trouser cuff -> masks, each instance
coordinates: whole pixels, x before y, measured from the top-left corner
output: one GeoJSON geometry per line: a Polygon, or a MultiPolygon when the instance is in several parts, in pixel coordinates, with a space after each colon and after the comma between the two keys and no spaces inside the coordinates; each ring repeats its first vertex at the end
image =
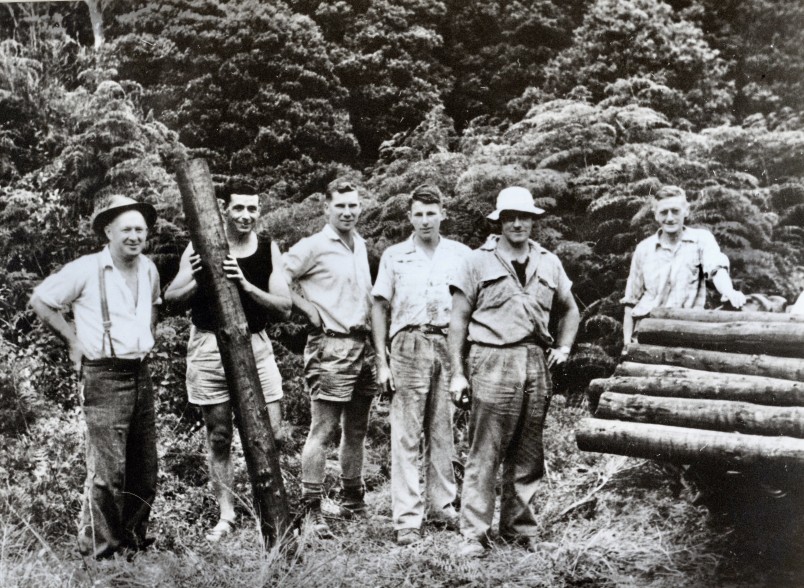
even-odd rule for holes
{"type": "Polygon", "coordinates": [[[319,483],[314,483],[302,482],[302,498],[305,500],[321,499],[323,496],[323,484],[319,483]]]}

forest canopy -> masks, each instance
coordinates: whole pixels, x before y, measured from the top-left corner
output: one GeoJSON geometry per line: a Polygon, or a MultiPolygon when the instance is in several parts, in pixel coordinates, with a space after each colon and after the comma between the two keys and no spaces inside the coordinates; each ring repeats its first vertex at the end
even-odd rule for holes
{"type": "MultiPolygon", "coordinates": [[[[27,347],[33,322],[25,301],[34,283],[70,259],[98,246],[85,229],[94,204],[109,193],[120,192],[154,203],[161,215],[149,248],[167,283],[187,238],[174,177],[176,162],[193,156],[206,158],[220,187],[248,185],[262,194],[264,229],[285,247],[321,227],[320,200],[323,187],[336,176],[350,176],[364,191],[367,209],[360,231],[369,238],[373,265],[386,245],[406,236],[405,195],[422,182],[436,183],[447,196],[447,234],[477,247],[493,229],[484,218],[500,188],[516,183],[528,187],[548,214],[538,222],[535,238],[563,258],[585,319],[574,357],[580,376],[567,384],[578,392],[591,375],[606,372],[619,352],[621,297],[630,256],[636,243],[652,230],[649,199],[663,183],[683,186],[693,204],[691,223],[711,229],[732,261],[732,278],[742,290],[792,298],[804,287],[804,162],[802,6],[797,2],[678,0],[469,1],[373,0],[259,2],[255,0],[89,0],[81,3],[16,3],[0,11],[0,206],[3,295],[0,311],[6,343],[27,347]]],[[[286,325],[284,333],[297,333],[300,325],[286,325]]]]}

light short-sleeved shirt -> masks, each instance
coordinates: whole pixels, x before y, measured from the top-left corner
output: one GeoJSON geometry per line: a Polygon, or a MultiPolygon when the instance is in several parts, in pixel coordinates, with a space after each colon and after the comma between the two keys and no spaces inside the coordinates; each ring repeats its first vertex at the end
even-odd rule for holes
{"type": "Polygon", "coordinates": [[[111,356],[108,339],[104,342],[104,334],[100,290],[100,267],[109,268],[105,270],[107,301],[111,323],[110,333],[116,357],[124,359],[141,359],[153,348],[154,340],[151,325],[153,305],[161,304],[159,275],[153,262],[141,253],[138,258],[138,290],[136,303],[132,292],[126,284],[124,276],[114,265],[108,246],[98,253],[83,256],[65,265],[62,269],[46,278],[34,291],[41,301],[52,308],[62,311],[72,309],[77,338],[85,350],[87,359],[99,359],[111,356]]]}
{"type": "Polygon", "coordinates": [[[431,258],[415,245],[414,235],[405,241],[387,248],[382,256],[378,274],[372,292],[374,298],[382,298],[390,302],[391,318],[389,336],[393,337],[401,329],[409,326],[428,325],[447,327],[450,319],[451,299],[449,284],[455,277],[465,258],[471,253],[471,249],[461,243],[441,237],[431,258]]]}
{"type": "Polygon", "coordinates": [[[645,317],[656,307],[679,308],[704,308],[706,296],[705,279],[711,278],[718,269],[729,270],[729,260],[721,251],[713,235],[708,230],[684,227],[680,241],[674,249],[660,243],[660,231],[639,243],[633,256],[625,293],[620,303],[633,306],[632,315],[636,318],[645,317]]]}
{"type": "Polygon", "coordinates": [[[559,258],[533,241],[529,242],[528,262],[525,271],[525,286],[521,284],[511,263],[500,255],[497,249],[499,237],[494,236],[478,249],[472,251],[455,279],[450,281],[450,287],[461,291],[466,297],[472,309],[468,329],[468,337],[471,342],[497,346],[515,344],[527,338],[534,337],[546,346],[552,345],[553,339],[548,330],[551,309],[557,296],[563,298],[570,296],[572,283],[566,274],[559,258]]]}
{"type": "Polygon", "coordinates": [[[286,272],[290,279],[299,285],[304,296],[319,312],[324,328],[344,334],[357,329],[368,329],[370,322],[371,290],[371,279],[365,242],[358,234],[354,233],[354,250],[350,249],[328,223],[320,232],[299,241],[284,254],[283,259],[286,272]]]}

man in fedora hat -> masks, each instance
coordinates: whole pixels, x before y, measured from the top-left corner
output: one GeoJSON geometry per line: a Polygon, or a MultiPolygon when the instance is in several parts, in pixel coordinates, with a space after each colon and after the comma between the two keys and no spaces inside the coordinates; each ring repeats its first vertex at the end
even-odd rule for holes
{"type": "Polygon", "coordinates": [[[155,264],[142,254],[149,231],[156,219],[156,212],[152,206],[121,195],[113,195],[94,213],[91,224],[93,231],[108,243],[101,251],[78,258],[44,280],[33,292],[31,306],[43,322],[66,342],[73,365],[80,374],[80,397],[86,424],[86,449],[87,475],[78,538],[80,553],[100,558],[110,556],[121,548],[139,549],[147,546],[146,530],[156,487],[157,463],[153,391],[146,356],[154,345],[153,328],[156,318],[156,305],[161,303],[159,278],[155,264]],[[70,309],[75,320],[69,323],[63,313],[70,309]]]}
{"type": "Polygon", "coordinates": [[[503,539],[524,543],[529,550],[539,549],[538,526],[530,503],[536,493],[536,484],[544,472],[542,434],[551,388],[550,368],[565,362],[578,329],[579,313],[571,291],[571,283],[557,257],[530,239],[534,219],[545,211],[535,206],[531,193],[523,187],[509,187],[499,193],[496,209],[487,218],[500,223],[501,235],[492,237],[470,256],[450,286],[453,293],[449,338],[452,371],[450,392],[458,408],[470,409],[470,448],[465,469],[460,525],[463,542],[460,553],[466,556],[482,556],[488,539],[494,512],[497,469],[503,464],[503,473],[499,533],[503,539]],[[555,337],[547,330],[552,312],[557,314],[557,333],[555,337]],[[466,338],[472,343],[467,359],[464,353],[466,338]]]}

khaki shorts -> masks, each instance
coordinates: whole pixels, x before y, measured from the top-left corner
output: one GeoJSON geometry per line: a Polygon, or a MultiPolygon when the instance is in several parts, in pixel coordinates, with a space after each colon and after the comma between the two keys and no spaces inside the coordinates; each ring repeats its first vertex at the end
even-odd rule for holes
{"type": "Polygon", "coordinates": [[[304,353],[306,387],[313,400],[323,400],[337,402],[349,402],[354,395],[373,396],[377,392],[376,377],[375,356],[373,348],[367,336],[361,337],[333,337],[318,333],[309,334],[304,353]]]}
{"type": "MultiPolygon", "coordinates": [[[[193,325],[188,343],[187,356],[186,385],[189,401],[194,404],[203,405],[217,404],[228,401],[230,397],[216,338],[213,332],[198,330],[193,325]]],[[[251,342],[265,402],[272,402],[283,398],[282,381],[275,359],[271,342],[266,333],[262,331],[251,335],[251,342]]]]}

